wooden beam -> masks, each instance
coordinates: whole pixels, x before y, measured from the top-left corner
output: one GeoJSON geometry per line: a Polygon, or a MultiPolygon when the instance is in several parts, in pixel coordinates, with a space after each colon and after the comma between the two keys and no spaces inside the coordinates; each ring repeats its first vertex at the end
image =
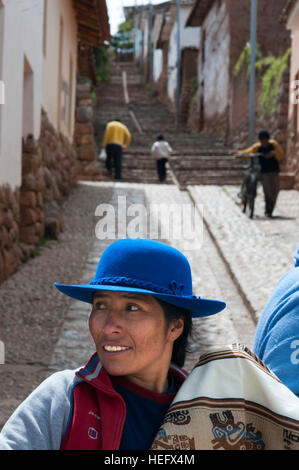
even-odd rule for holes
{"type": "Polygon", "coordinates": [[[111,39],[109,27],[109,23],[107,11],[106,0],[73,0],[73,4],[75,9],[78,28],[78,39],[93,46],[99,46],[103,44],[105,40],[109,41],[111,39]]]}

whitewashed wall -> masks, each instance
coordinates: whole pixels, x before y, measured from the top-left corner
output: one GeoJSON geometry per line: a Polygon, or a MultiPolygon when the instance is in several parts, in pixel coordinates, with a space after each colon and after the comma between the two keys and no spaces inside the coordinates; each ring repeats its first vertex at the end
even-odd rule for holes
{"type": "Polygon", "coordinates": [[[206,60],[200,76],[200,82],[204,79],[204,92],[205,114],[205,119],[212,118],[216,115],[225,112],[229,99],[229,56],[230,46],[229,23],[229,16],[226,8],[226,4],[224,1],[219,10],[216,4],[211,10],[205,22],[206,35],[205,54],[206,60]],[[213,60],[209,60],[212,56],[213,60]]]}
{"type": "Polygon", "coordinates": [[[70,110],[74,111],[75,101],[76,74],[77,52],[77,26],[73,7],[72,0],[47,0],[47,9],[45,35],[45,50],[43,56],[43,86],[42,105],[55,129],[60,131],[72,140],[74,125],[74,112],[72,112],[71,121],[69,121],[70,115],[70,110]],[[60,26],[61,18],[63,23],[62,50],[60,47],[60,26]],[[61,54],[61,69],[59,78],[59,70],[60,52],[61,54]],[[71,71],[71,61],[73,70],[71,71]],[[59,92],[61,95],[59,99],[59,92]]]}
{"type": "Polygon", "coordinates": [[[5,88],[5,104],[0,105],[0,185],[8,183],[13,189],[21,185],[22,137],[27,137],[28,133],[32,133],[37,140],[40,136],[41,118],[41,108],[45,109],[53,126],[71,139],[73,138],[75,101],[77,50],[77,29],[75,16],[71,0],[47,0],[47,6],[46,27],[44,31],[44,0],[0,0],[0,80],[4,82],[5,88]],[[63,33],[62,50],[59,46],[60,18],[63,18],[63,33]],[[58,71],[60,53],[61,55],[61,69],[60,78],[58,71]],[[59,99],[59,84],[61,88],[61,95],[59,99]],[[46,40],[46,50],[42,47],[46,40]]]}
{"type": "Polygon", "coordinates": [[[135,46],[134,55],[136,60],[139,60],[141,56],[142,52],[142,32],[140,29],[136,29],[135,31],[135,35],[134,42],[135,46]]]}
{"type": "Polygon", "coordinates": [[[21,161],[23,129],[32,131],[35,137],[39,138],[40,128],[40,119],[42,80],[42,43],[43,21],[43,1],[29,0],[3,0],[0,4],[0,13],[2,26],[0,42],[1,78],[5,85],[5,104],[1,105],[0,122],[0,185],[8,183],[13,189],[21,185],[21,161]],[[34,98],[32,102],[32,116],[24,115],[27,124],[23,126],[23,113],[24,63],[25,57],[27,65],[33,74],[29,79],[27,83],[31,90],[34,98]]]}
{"type": "Polygon", "coordinates": [[[154,49],[153,60],[153,78],[156,83],[159,79],[161,75],[163,68],[163,53],[161,49],[154,49]]]}

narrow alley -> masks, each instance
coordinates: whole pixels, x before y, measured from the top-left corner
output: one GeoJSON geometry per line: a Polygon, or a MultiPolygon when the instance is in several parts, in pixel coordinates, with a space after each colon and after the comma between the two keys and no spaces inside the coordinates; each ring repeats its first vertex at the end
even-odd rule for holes
{"type": "Polygon", "coordinates": [[[0,0],[0,450],[99,450],[104,464],[168,463],[164,450],[188,452],[186,463],[197,464],[204,450],[294,450],[299,448],[298,376],[299,338],[297,329],[299,242],[299,0],[250,0],[242,2],[199,0],[0,0]],[[146,451],[134,459],[129,452],[146,451]]]}
{"type": "MultiPolygon", "coordinates": [[[[95,110],[94,124],[99,151],[105,126],[108,120],[118,117],[130,128],[133,136],[131,147],[124,154],[123,181],[115,182],[104,169],[93,181],[78,181],[63,205],[64,230],[57,241],[47,241],[35,256],[21,266],[19,270],[0,285],[2,330],[2,339],[5,344],[6,363],[1,368],[0,426],[2,426],[15,408],[45,377],[62,368],[77,368],[87,361],[94,348],[88,330],[89,305],[66,298],[54,288],[53,283],[83,283],[92,279],[101,254],[113,238],[100,238],[96,230],[99,219],[98,207],[105,203],[114,209],[106,217],[106,224],[118,227],[124,210],[131,214],[128,208],[145,208],[138,224],[144,226],[144,236],[150,238],[147,215],[151,213],[151,206],[163,203],[168,206],[197,208],[197,222],[191,243],[186,246],[184,237],[158,237],[163,241],[181,250],[190,261],[194,283],[194,293],[203,297],[224,300],[228,307],[218,315],[196,320],[185,368],[190,371],[201,354],[212,348],[236,342],[252,346],[256,323],[278,279],[292,267],[292,256],[297,240],[299,213],[298,192],[291,190],[281,191],[275,217],[269,221],[263,217],[263,197],[259,188],[256,215],[253,221],[241,212],[237,196],[243,168],[230,157],[224,144],[207,137],[176,131],[174,117],[152,92],[142,85],[138,71],[132,64],[116,63],[113,69],[112,81],[108,84],[100,84],[97,90],[98,106],[95,110]],[[150,154],[150,146],[160,131],[172,145],[174,152],[165,185],[158,183],[154,161],[150,154]]],[[[167,221],[160,217],[161,234],[167,221]]],[[[115,239],[125,235],[116,231],[115,239]]],[[[129,231],[129,216],[126,227],[129,231]]],[[[184,233],[184,226],[178,228],[184,233]]]]}

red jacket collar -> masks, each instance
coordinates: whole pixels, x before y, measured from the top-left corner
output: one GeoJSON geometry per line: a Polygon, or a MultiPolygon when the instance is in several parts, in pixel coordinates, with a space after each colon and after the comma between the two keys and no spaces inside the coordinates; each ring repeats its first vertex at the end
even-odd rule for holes
{"type": "MultiPolygon", "coordinates": [[[[94,387],[107,393],[112,394],[116,393],[113,388],[113,386],[109,375],[102,365],[97,354],[98,353],[94,353],[88,362],[85,367],[76,372],[76,376],[82,379],[94,387]]],[[[173,375],[178,382],[178,383],[182,384],[187,377],[188,373],[172,362],[170,365],[170,370],[173,375]]]]}
{"type": "MultiPolygon", "coordinates": [[[[76,372],[76,376],[81,379],[73,389],[72,409],[67,430],[61,446],[62,450],[115,450],[119,448],[121,437],[126,415],[126,407],[123,398],[114,389],[109,375],[103,367],[96,352],[84,367],[76,372]]],[[[188,374],[173,363],[170,369],[178,383],[182,383],[188,374]]]]}

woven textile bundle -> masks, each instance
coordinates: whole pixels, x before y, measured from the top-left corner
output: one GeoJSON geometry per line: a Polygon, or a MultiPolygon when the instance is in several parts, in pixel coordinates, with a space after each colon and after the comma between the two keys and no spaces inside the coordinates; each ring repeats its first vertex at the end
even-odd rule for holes
{"type": "Polygon", "coordinates": [[[299,398],[295,395],[284,385],[278,379],[248,348],[237,343],[212,352],[200,357],[199,361],[181,387],[169,409],[167,414],[152,446],[151,450],[299,450],[299,398]]]}

